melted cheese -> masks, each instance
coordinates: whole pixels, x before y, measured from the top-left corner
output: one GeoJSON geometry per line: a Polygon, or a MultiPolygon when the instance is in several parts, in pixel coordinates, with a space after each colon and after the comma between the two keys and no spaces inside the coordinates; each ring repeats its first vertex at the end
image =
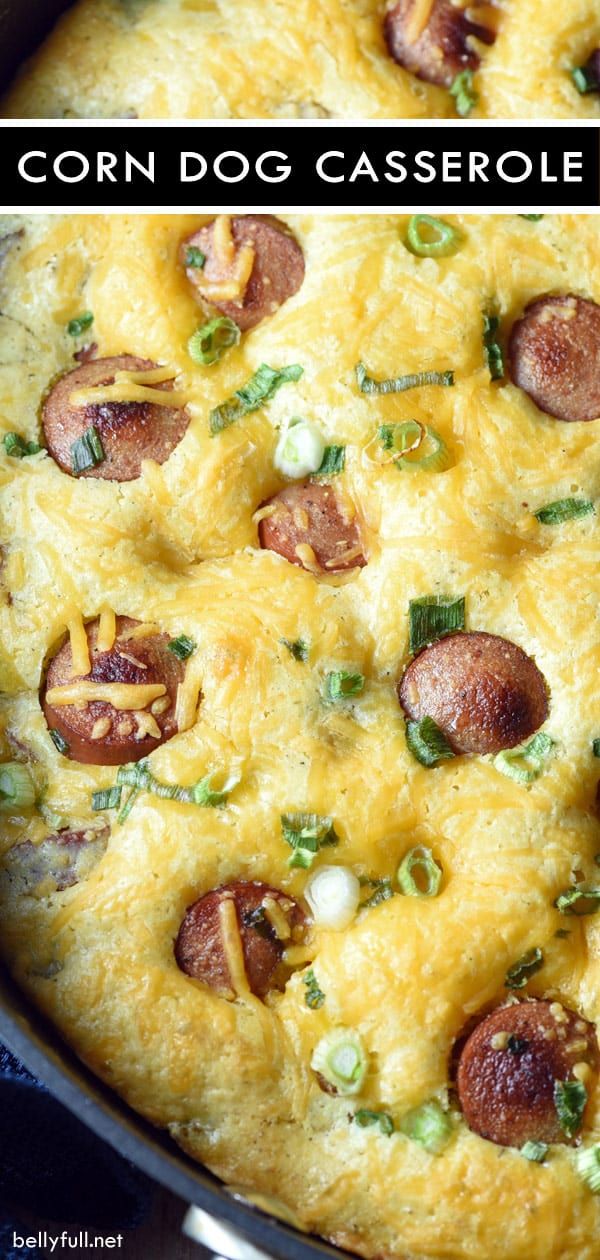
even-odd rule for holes
{"type": "Polygon", "coordinates": [[[407,23],[407,36],[408,42],[413,43],[421,36],[427,25],[432,11],[434,0],[413,0],[412,6],[407,23]]]}
{"type": "Polygon", "coordinates": [[[116,633],[116,617],[113,609],[106,606],[101,609],[96,645],[97,652],[107,652],[111,650],[114,644],[116,633]]]}
{"type": "Polygon", "coordinates": [[[229,973],[234,992],[238,996],[244,996],[250,992],[245,966],[235,904],[232,898],[222,898],[218,908],[223,947],[229,973]]]}
{"type": "Polygon", "coordinates": [[[114,709],[127,710],[142,708],[167,692],[164,684],[135,684],[88,682],[78,682],[71,684],[56,686],[48,689],[46,696],[48,704],[57,707],[86,704],[98,701],[110,704],[114,709]]]}
{"type": "MultiPolygon", "coordinates": [[[[544,1167],[477,1137],[456,1114],[451,1143],[436,1157],[398,1133],[389,1138],[348,1122],[348,1101],[321,1093],[309,1065],[317,1040],[340,1023],[358,1030],[373,1063],[360,1105],[402,1116],[431,1097],[447,1097],[451,1051],[466,1021],[505,998],[505,971],[531,947],[543,949],[544,965],[528,986],[600,1024],[600,916],[561,918],[552,903],[577,872],[594,881],[600,829],[593,805],[599,769],[590,749],[600,730],[600,512],[553,528],[538,525],[534,511],[560,497],[600,498],[597,456],[600,421],[566,425],[543,415],[509,380],[492,384],[482,359],[481,310],[496,300],[504,339],[526,303],[544,292],[575,292],[600,301],[600,222],[596,215],[547,215],[536,224],[512,214],[446,217],[461,232],[461,248],[448,259],[417,259],[405,249],[407,215],[284,216],[305,251],[306,277],[298,293],[205,372],[191,366],[185,348],[199,316],[178,257],[179,243],[207,221],[202,215],[7,216],[1,232],[25,229],[0,278],[0,412],[3,428],[36,440],[38,398],[64,362],[64,311],[92,308],[100,355],[126,352],[172,365],[190,398],[190,429],[160,471],[168,501],[157,503],[153,473],[124,484],[68,477],[49,458],[10,461],[0,448],[0,526],[6,559],[0,575],[0,733],[29,749],[53,809],[84,827],[92,820],[91,793],[113,785],[117,770],[58,758],[38,700],[44,662],[63,636],[67,610],[96,616],[103,607],[140,621],[125,650],[154,629],[197,642],[180,695],[180,730],[149,757],[156,778],[171,785],[241,774],[225,805],[206,809],[142,792],[86,879],[63,892],[23,898],[2,874],[2,855],[17,841],[39,842],[48,831],[38,813],[0,828],[0,950],[20,984],[97,1074],[219,1176],[254,1196],[276,1194],[307,1228],[363,1255],[454,1260],[597,1260],[600,1204],[576,1174],[574,1148],[555,1146],[544,1167]],[[266,999],[228,1001],[177,969],[172,946],[187,907],[208,891],[238,879],[263,881],[302,903],[308,872],[290,866],[280,813],[301,810],[332,815],[340,842],[315,860],[349,866],[359,875],[391,878],[409,847],[431,846],[445,873],[439,896],[427,899],[393,896],[340,932],[319,932],[285,952],[293,968],[312,966],[326,1002],[310,1010],[302,970],[266,999]],[[528,789],[501,775],[489,757],[460,757],[429,771],[409,754],[395,688],[407,659],[408,601],[435,591],[465,596],[469,628],[507,636],[535,658],[551,689],[548,732],[558,743],[541,776],[528,789]],[[337,497],[352,504],[370,563],[343,576],[314,575],[257,546],[256,511],[282,484],[273,462],[279,428],[296,414],[317,414],[326,442],[346,445],[345,471],[330,480],[337,497]],[[411,419],[438,430],[451,455],[449,468],[432,474],[362,461],[380,425],[411,419]],[[261,364],[302,363],[304,376],[223,433],[211,438],[208,417],[261,364]],[[453,368],[456,384],[379,397],[359,394],[353,369],[360,359],[375,376],[453,368]],[[347,706],[324,705],[321,682],[329,670],[364,673],[365,690],[347,706]],[[309,660],[296,661],[280,640],[308,642],[309,660]],[[21,322],[40,337],[35,355],[21,322]]],[[[600,1141],[600,1090],[592,1077],[584,1142],[600,1141]]],[[[140,693],[113,719],[134,734],[140,693]]],[[[531,12],[525,1],[501,16],[531,12]]]]}
{"type": "Polygon", "coordinates": [[[69,618],[68,622],[72,659],[72,676],[89,675],[91,666],[87,635],[81,614],[77,609],[69,618]]]}
{"type": "Polygon", "coordinates": [[[186,406],[187,398],[183,393],[153,389],[151,385],[173,380],[174,372],[168,368],[159,368],[139,371],[118,370],[115,374],[114,382],[107,385],[99,385],[73,391],[69,397],[69,404],[74,407],[84,407],[113,402],[122,403],[137,402],[177,408],[186,406]]]}
{"type": "MultiPolygon", "coordinates": [[[[39,52],[24,69],[3,102],[4,117],[181,118],[284,118],[393,119],[456,118],[455,101],[445,89],[426,83],[392,61],[383,38],[383,19],[394,0],[241,0],[142,0],[126,5],[120,0],[79,0],[66,13],[39,52]]],[[[473,9],[474,15],[499,32],[493,47],[479,46],[482,61],[474,80],[479,99],[472,118],[600,119],[598,94],[579,95],[571,79],[570,68],[583,64],[600,41],[600,23],[597,0],[563,0],[555,6],[544,0],[513,0],[509,3],[473,9]]],[[[417,40],[426,25],[432,0],[414,0],[409,33],[417,40]]]]}

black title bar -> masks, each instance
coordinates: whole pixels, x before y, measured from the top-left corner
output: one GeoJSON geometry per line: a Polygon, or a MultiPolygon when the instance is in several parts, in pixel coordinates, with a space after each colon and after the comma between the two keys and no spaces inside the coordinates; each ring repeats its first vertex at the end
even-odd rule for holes
{"type": "Polygon", "coordinates": [[[3,126],[4,203],[31,207],[91,205],[95,207],[176,205],[180,207],[229,202],[274,208],[292,205],[342,209],[347,206],[387,207],[448,205],[456,207],[529,205],[582,207],[600,205],[600,146],[597,128],[544,126],[527,128],[446,126],[434,128],[333,126],[267,126],[251,129],[231,124],[224,128],[208,124],[182,128],[140,127],[42,127],[32,142],[31,129],[3,126]]]}

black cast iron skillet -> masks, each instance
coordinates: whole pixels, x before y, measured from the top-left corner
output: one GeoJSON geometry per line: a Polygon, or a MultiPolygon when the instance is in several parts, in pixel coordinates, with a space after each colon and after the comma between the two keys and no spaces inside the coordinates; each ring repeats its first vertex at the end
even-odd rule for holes
{"type": "Polygon", "coordinates": [[[99,1136],[150,1176],[189,1204],[198,1207],[225,1226],[233,1243],[233,1251],[227,1252],[227,1237],[223,1247],[215,1248],[233,1256],[241,1243],[241,1255],[248,1242],[267,1258],[275,1257],[279,1260],[342,1260],[347,1254],[312,1236],[307,1236],[231,1195],[217,1178],[185,1155],[169,1137],[149,1124],[93,1075],[68,1048],[50,1024],[31,1005],[0,965],[0,1039],[58,1099],[99,1136]]]}
{"type": "Polygon", "coordinates": [[[5,90],[22,61],[29,55],[48,33],[55,21],[69,6],[70,0],[0,0],[0,89],[5,90]]]}

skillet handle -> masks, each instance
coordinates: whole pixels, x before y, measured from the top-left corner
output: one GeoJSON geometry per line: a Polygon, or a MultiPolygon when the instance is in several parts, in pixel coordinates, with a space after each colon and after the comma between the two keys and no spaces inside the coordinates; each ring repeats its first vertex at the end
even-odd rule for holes
{"type": "Polygon", "coordinates": [[[211,1253],[216,1260],[272,1260],[269,1254],[250,1242],[232,1226],[211,1216],[197,1206],[190,1206],[183,1221],[183,1232],[190,1238],[199,1243],[211,1253]]]}

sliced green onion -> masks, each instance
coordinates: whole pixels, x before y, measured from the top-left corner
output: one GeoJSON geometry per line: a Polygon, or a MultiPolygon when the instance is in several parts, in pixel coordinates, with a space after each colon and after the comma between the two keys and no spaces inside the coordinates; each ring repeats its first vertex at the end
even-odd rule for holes
{"type": "Polygon", "coordinates": [[[440,1153],[448,1143],[452,1135],[452,1125],[449,1117],[436,1099],[432,1099],[407,1113],[400,1122],[399,1127],[401,1132],[407,1137],[423,1146],[429,1153],[436,1154],[440,1153]]]}
{"type": "Polygon", "coordinates": [[[336,834],[332,817],[306,813],[286,813],[281,815],[281,826],[283,839],[294,850],[288,863],[290,867],[310,868],[319,850],[325,846],[337,845],[339,838],[336,834]]]}
{"type": "Polygon", "coordinates": [[[362,902],[361,909],[368,909],[373,908],[385,901],[391,898],[395,895],[391,880],[389,877],[374,879],[364,878],[358,881],[363,885],[367,885],[375,889],[368,898],[362,902]]]}
{"type": "Polygon", "coordinates": [[[360,1093],[367,1071],[367,1055],[362,1041],[358,1033],[351,1029],[340,1027],[327,1034],[317,1043],[311,1061],[311,1067],[341,1094],[351,1095],[360,1093]]]}
{"type": "Polygon", "coordinates": [[[350,698],[361,693],[365,683],[365,676],[360,673],[354,673],[341,670],[328,672],[324,683],[323,694],[326,701],[334,703],[350,698]]]}
{"type": "Polygon", "coordinates": [[[189,356],[196,363],[203,366],[210,366],[220,361],[227,350],[240,342],[241,332],[237,324],[227,316],[219,316],[213,318],[195,331],[189,339],[187,346],[189,356]]]}
{"type": "Polygon", "coordinates": [[[68,828],[69,822],[66,817],[57,813],[50,808],[43,802],[39,802],[37,806],[39,812],[45,822],[52,830],[57,832],[68,828]]]}
{"type": "Polygon", "coordinates": [[[385,450],[397,452],[397,457],[394,461],[396,467],[401,470],[413,471],[417,470],[432,471],[443,471],[449,464],[449,452],[441,435],[431,426],[421,424],[413,420],[403,422],[380,425],[377,435],[385,450]]]}
{"type": "Polygon", "coordinates": [[[429,768],[437,766],[441,761],[450,759],[455,755],[446,737],[442,731],[431,717],[426,716],[418,721],[410,720],[406,721],[406,739],[409,750],[420,764],[429,768]]]}
{"type": "Polygon", "coordinates": [[[266,364],[262,364],[248,381],[225,402],[210,412],[209,420],[211,436],[221,432],[243,416],[257,410],[273,397],[280,387],[286,383],[298,381],[303,373],[303,368],[297,364],[290,365],[278,370],[272,368],[266,364]]]}
{"type": "Polygon", "coordinates": [[[499,318],[495,315],[483,312],[483,342],[484,360],[487,366],[492,380],[504,379],[504,361],[502,349],[496,337],[499,326],[499,318]]]}
{"type": "Polygon", "coordinates": [[[173,800],[202,807],[215,807],[225,803],[230,793],[240,781],[240,775],[236,772],[230,773],[219,789],[213,788],[211,784],[219,772],[213,771],[188,788],[177,784],[166,784],[157,779],[150,771],[147,758],[136,763],[120,766],[117,775],[117,783],[118,787],[129,786],[133,789],[132,796],[126,799],[119,815],[118,821],[123,821],[129,814],[135,799],[140,791],[146,791],[160,798],[173,800]]]}
{"type": "Polygon", "coordinates": [[[410,217],[408,227],[406,245],[409,250],[417,256],[428,257],[444,257],[455,253],[460,243],[460,233],[449,224],[442,220],[426,214],[417,214],[410,217]],[[424,229],[430,233],[429,240],[422,235],[424,229]]]}
{"type": "Polygon", "coordinates": [[[88,310],[73,318],[69,322],[67,326],[67,334],[72,337],[77,337],[90,328],[94,320],[93,313],[88,310]]]}
{"type": "Polygon", "coordinates": [[[555,741],[544,732],[538,732],[528,743],[514,750],[504,750],[495,756],[493,764],[500,772],[517,782],[526,785],[537,779],[544,769],[544,764],[551,751],[555,746],[555,741]]]}
{"type": "Polygon", "coordinates": [[[36,789],[30,772],[26,765],[15,762],[0,763],[0,810],[5,812],[17,808],[28,808],[35,803],[36,789]]]}
{"type": "Polygon", "coordinates": [[[521,1155],[530,1161],[540,1163],[544,1161],[548,1153],[549,1148],[546,1143],[530,1140],[525,1143],[520,1149],[521,1155]]]}
{"type": "Polygon", "coordinates": [[[358,386],[361,392],[368,394],[383,394],[403,392],[413,388],[433,385],[440,386],[454,386],[454,374],[453,370],[441,371],[424,371],[419,373],[400,375],[392,378],[378,379],[368,374],[366,367],[363,362],[357,362],[355,370],[358,386]]]}
{"type": "Polygon", "coordinates": [[[592,1146],[581,1148],[576,1152],[575,1157],[576,1168],[579,1175],[591,1191],[596,1194],[600,1192],[600,1144],[596,1144],[592,1146]]]}
{"type": "Polygon", "coordinates": [[[507,972],[505,978],[505,988],[512,990],[517,990],[525,987],[528,981],[543,965],[544,960],[542,949],[535,947],[526,952],[507,972]]]}
{"type": "Polygon", "coordinates": [[[323,1005],[325,1001],[325,994],[320,988],[313,969],[311,967],[302,977],[302,983],[306,986],[305,1001],[306,1005],[311,1009],[320,1009],[323,1005]]]}
{"type": "Polygon", "coordinates": [[[8,432],[3,437],[3,444],[7,455],[14,458],[24,458],[31,455],[39,453],[43,448],[35,442],[31,441],[27,442],[18,434],[13,432],[8,432]]]}
{"type": "Polygon", "coordinates": [[[557,896],[554,902],[555,907],[563,914],[568,915],[585,916],[598,913],[600,909],[600,888],[570,888],[557,896]]]}
{"type": "Polygon", "coordinates": [[[595,738],[592,744],[592,748],[594,757],[600,758],[600,738],[595,738]]]}
{"type": "Polygon", "coordinates": [[[202,807],[215,807],[225,803],[234,787],[238,785],[242,777],[236,772],[230,773],[219,790],[211,786],[218,772],[211,772],[190,789],[190,802],[202,807]]]}
{"type": "Polygon", "coordinates": [[[115,786],[108,789],[100,790],[92,793],[92,810],[98,811],[117,808],[121,804],[122,787],[115,786]]]}
{"type": "Polygon", "coordinates": [[[196,649],[197,645],[195,641],[184,633],[169,641],[167,646],[169,651],[181,661],[188,659],[196,649]]]}
{"type": "Polygon", "coordinates": [[[49,735],[58,752],[65,756],[69,751],[69,745],[60,732],[55,728],[49,728],[49,735]]]}
{"type": "Polygon", "coordinates": [[[455,100],[456,113],[461,117],[467,117],[478,102],[479,96],[473,85],[473,72],[467,69],[458,73],[455,77],[449,90],[450,94],[455,100]]]}
{"type": "Polygon", "coordinates": [[[543,507],[533,514],[540,523],[547,525],[554,525],[589,515],[595,511],[594,505],[590,500],[570,498],[555,501],[543,507]]]}
{"type": "Polygon", "coordinates": [[[120,825],[125,821],[131,812],[134,804],[140,793],[140,789],[133,786],[129,794],[125,799],[117,816],[117,821],[120,825]]]}
{"type": "Polygon", "coordinates": [[[433,857],[431,850],[424,846],[416,846],[407,852],[397,870],[397,880],[402,893],[407,896],[426,897],[437,896],[442,878],[442,869],[433,857]],[[415,877],[416,873],[420,877],[418,883],[415,877]]]}
{"type": "Polygon", "coordinates": [[[76,476],[90,468],[95,467],[102,463],[106,457],[99,431],[94,426],[90,426],[71,446],[71,465],[73,473],[76,476]]]}
{"type": "Polygon", "coordinates": [[[543,214],[521,214],[518,216],[528,221],[532,221],[536,222],[542,220],[544,216],[543,214]]]}
{"type": "Polygon", "coordinates": [[[315,472],[315,476],[331,476],[339,474],[344,470],[345,464],[345,454],[346,448],[342,445],[330,445],[325,447],[322,460],[320,466],[315,472]]]}
{"type": "Polygon", "coordinates": [[[554,1087],[554,1102],[560,1125],[567,1138],[574,1138],[581,1128],[587,1098],[587,1091],[584,1084],[579,1081],[562,1081],[556,1080],[554,1087]]]}
{"type": "Polygon", "coordinates": [[[588,61],[585,65],[573,68],[570,73],[573,82],[578,92],[582,95],[593,92],[600,91],[600,55],[597,51],[588,61]]]}
{"type": "Polygon", "coordinates": [[[206,260],[206,256],[197,246],[189,246],[186,251],[185,260],[185,267],[192,269],[201,269],[204,267],[206,260]]]}
{"type": "Polygon", "coordinates": [[[409,602],[409,649],[412,654],[417,653],[422,646],[432,644],[446,635],[465,629],[465,596],[455,597],[440,594],[420,597],[409,602]]]}
{"type": "Polygon", "coordinates": [[[310,649],[309,645],[306,641],[299,639],[293,641],[282,637],[279,641],[285,646],[293,657],[298,661],[305,662],[308,660],[310,649]]]}
{"type": "Polygon", "coordinates": [[[395,1132],[395,1126],[392,1116],[387,1112],[364,1109],[358,1109],[353,1116],[353,1121],[361,1128],[369,1127],[377,1125],[383,1135],[390,1136],[395,1132]]]}
{"type": "Polygon", "coordinates": [[[303,893],[312,913],[315,926],[326,930],[341,931],[348,927],[355,917],[359,905],[360,895],[360,882],[350,867],[340,866],[320,866],[309,879],[303,893]]]}
{"type": "Polygon", "coordinates": [[[326,448],[322,434],[316,424],[296,417],[281,433],[274,453],[274,466],[286,477],[299,479],[316,472],[320,468],[326,448]]]}

